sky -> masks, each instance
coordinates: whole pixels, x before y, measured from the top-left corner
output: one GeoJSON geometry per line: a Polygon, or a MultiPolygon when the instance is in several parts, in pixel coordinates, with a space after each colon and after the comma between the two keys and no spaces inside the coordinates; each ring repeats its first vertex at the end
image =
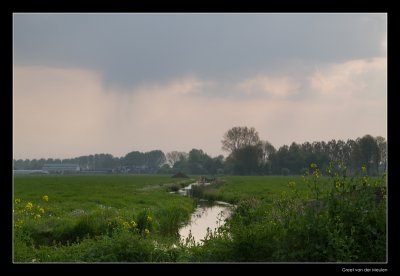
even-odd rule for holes
{"type": "Polygon", "coordinates": [[[211,156],[228,155],[221,148],[221,141],[225,132],[236,126],[254,127],[258,132],[261,140],[267,140],[277,148],[285,144],[320,141],[356,139],[366,134],[387,137],[387,14],[381,13],[211,13],[115,13],[14,13],[13,19],[13,159],[54,158],[69,158],[98,153],[109,153],[119,158],[134,150],[145,152],[158,149],[166,153],[175,150],[189,152],[192,148],[201,149],[211,156]]]}

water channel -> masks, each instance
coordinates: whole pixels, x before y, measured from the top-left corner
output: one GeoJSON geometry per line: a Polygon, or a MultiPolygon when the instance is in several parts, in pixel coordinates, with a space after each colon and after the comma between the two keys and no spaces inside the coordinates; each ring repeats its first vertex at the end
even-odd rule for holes
{"type": "MultiPolygon", "coordinates": [[[[199,200],[196,208],[188,224],[183,227],[179,230],[180,237],[183,242],[191,235],[196,243],[202,243],[202,241],[206,236],[208,227],[212,231],[225,224],[225,220],[229,217],[232,211],[233,205],[228,203],[219,201],[199,200]]],[[[195,182],[186,187],[185,187],[176,192],[184,196],[190,196],[192,187],[196,185],[210,185],[210,183],[203,183],[195,182]]]]}

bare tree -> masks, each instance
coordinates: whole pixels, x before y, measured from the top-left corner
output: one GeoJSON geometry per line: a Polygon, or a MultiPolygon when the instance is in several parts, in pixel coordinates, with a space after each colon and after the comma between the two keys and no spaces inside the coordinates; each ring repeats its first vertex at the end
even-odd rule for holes
{"type": "Polygon", "coordinates": [[[241,148],[248,146],[254,146],[259,144],[260,140],[257,132],[254,127],[249,128],[247,127],[233,127],[224,134],[222,142],[222,149],[226,151],[233,152],[241,148]]]}
{"type": "Polygon", "coordinates": [[[183,159],[189,158],[188,157],[188,153],[184,152],[174,151],[170,151],[172,152],[168,152],[166,156],[167,160],[167,163],[172,167],[173,167],[175,163],[183,159]]]}
{"type": "Polygon", "coordinates": [[[261,141],[261,146],[263,153],[263,161],[264,163],[268,161],[270,155],[276,152],[276,150],[274,146],[268,141],[261,141]]]}

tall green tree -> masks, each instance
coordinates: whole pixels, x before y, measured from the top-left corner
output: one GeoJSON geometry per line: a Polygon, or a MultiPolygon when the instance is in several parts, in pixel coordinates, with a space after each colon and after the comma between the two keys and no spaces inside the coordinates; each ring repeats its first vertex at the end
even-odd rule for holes
{"type": "Polygon", "coordinates": [[[221,141],[223,150],[230,152],[230,153],[227,159],[227,169],[231,171],[235,174],[251,174],[260,173],[261,166],[263,162],[264,155],[261,142],[258,133],[254,127],[249,128],[246,126],[244,127],[234,127],[228,130],[224,135],[221,141]]]}
{"type": "Polygon", "coordinates": [[[375,138],[370,135],[366,135],[361,138],[357,139],[355,145],[354,143],[352,155],[354,169],[357,171],[362,167],[360,166],[365,166],[368,174],[372,175],[378,173],[378,168],[380,160],[380,150],[377,142],[375,138]]]}
{"type": "Polygon", "coordinates": [[[159,168],[164,164],[166,163],[166,158],[164,153],[160,150],[152,150],[154,151],[146,152],[144,155],[144,165],[150,168],[159,168]]]}
{"type": "Polygon", "coordinates": [[[262,161],[263,157],[263,152],[260,144],[255,145],[248,145],[235,150],[229,157],[229,161],[231,164],[232,169],[234,174],[243,175],[248,175],[259,174],[261,170],[262,161]]]}
{"type": "Polygon", "coordinates": [[[123,163],[126,166],[142,166],[144,163],[144,156],[142,152],[136,151],[132,151],[125,155],[123,163]]]}
{"type": "Polygon", "coordinates": [[[193,149],[189,152],[188,163],[188,167],[189,173],[194,174],[207,174],[208,172],[206,168],[206,164],[211,161],[211,157],[209,156],[200,149],[193,149]]]}

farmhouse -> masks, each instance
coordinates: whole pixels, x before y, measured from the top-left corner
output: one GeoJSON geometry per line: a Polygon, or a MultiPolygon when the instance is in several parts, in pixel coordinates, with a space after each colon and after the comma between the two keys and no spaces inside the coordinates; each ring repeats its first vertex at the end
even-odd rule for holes
{"type": "Polygon", "coordinates": [[[78,164],[45,164],[42,169],[44,171],[46,171],[50,173],[60,173],[62,174],[66,172],[68,173],[79,172],[80,170],[80,168],[78,164]]]}

